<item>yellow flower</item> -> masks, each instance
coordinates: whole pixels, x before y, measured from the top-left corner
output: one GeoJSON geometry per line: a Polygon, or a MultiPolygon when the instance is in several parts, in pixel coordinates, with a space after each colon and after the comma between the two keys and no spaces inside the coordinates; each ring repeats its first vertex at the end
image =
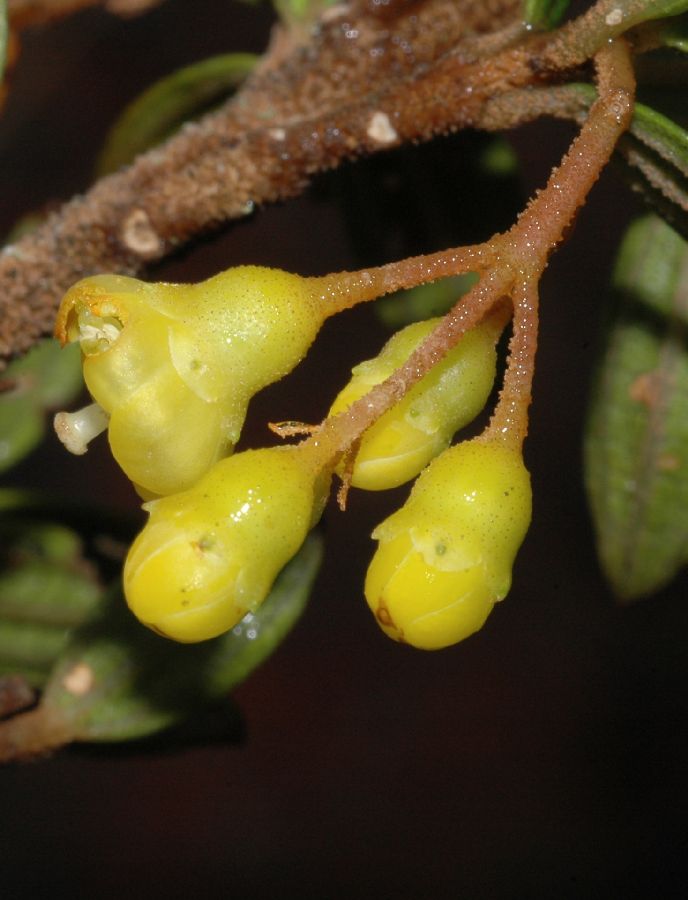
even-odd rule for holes
{"type": "Polygon", "coordinates": [[[297,551],[323,510],[330,474],[321,472],[310,453],[298,447],[280,447],[239,453],[218,462],[192,489],[145,504],[151,516],[129,551],[124,570],[125,595],[130,608],[142,622],[160,634],[182,642],[194,642],[212,638],[232,628],[248,611],[255,610],[268,594],[277,574],[297,551]]]}
{"type": "Polygon", "coordinates": [[[147,495],[165,495],[189,488],[220,458],[230,453],[239,437],[250,398],[263,387],[287,374],[305,355],[326,315],[309,280],[277,270],[247,266],[233,268],[197,285],[149,284],[130,277],[105,275],[80,280],[64,297],[57,317],[56,334],[63,342],[79,340],[84,354],[84,376],[91,395],[109,417],[109,439],[114,456],[129,478],[147,495]]]}
{"type": "Polygon", "coordinates": [[[481,628],[495,603],[505,597],[510,587],[513,562],[531,520],[530,479],[519,452],[500,443],[475,439],[450,448],[435,460],[418,479],[406,504],[372,532],[379,545],[368,571],[365,588],[366,599],[380,626],[390,637],[423,649],[439,649],[460,641],[481,628]]]}
{"type": "MultiPolygon", "coordinates": [[[[364,433],[353,468],[352,486],[369,490],[381,490],[395,487],[415,477],[436,456],[448,447],[455,432],[472,421],[485,405],[493,386],[496,368],[495,342],[500,332],[493,322],[485,322],[464,335],[456,346],[390,410],[364,433]]],[[[330,415],[340,413],[403,365],[411,354],[437,325],[440,318],[408,325],[389,340],[378,356],[354,367],[352,379],[336,398],[330,410],[330,415]]]]}

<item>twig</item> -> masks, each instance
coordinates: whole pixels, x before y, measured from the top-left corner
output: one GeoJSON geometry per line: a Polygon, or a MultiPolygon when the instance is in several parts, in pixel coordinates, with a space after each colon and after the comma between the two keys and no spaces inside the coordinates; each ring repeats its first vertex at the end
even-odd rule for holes
{"type": "MultiPolygon", "coordinates": [[[[473,260],[472,270],[480,273],[480,280],[456,305],[400,369],[343,412],[324,421],[320,429],[303,443],[318,446],[323,458],[342,456],[362,434],[440,360],[464,333],[477,324],[503,297],[510,296],[516,313],[509,362],[499,403],[484,438],[490,440],[498,439],[519,447],[527,432],[527,418],[537,338],[537,282],[552,250],[556,247],[633,117],[635,82],[627,44],[618,39],[600,51],[596,58],[599,98],[591,108],[584,125],[559,166],[553,170],[545,189],[536,195],[510,231],[480,247],[446,251],[447,259],[456,258],[460,261],[454,274],[466,270],[468,258],[473,260]]],[[[423,257],[417,259],[417,282],[423,282],[423,257]]]]}
{"type": "MultiPolygon", "coordinates": [[[[0,362],[27,349],[39,336],[50,331],[56,306],[65,290],[81,277],[103,271],[136,274],[199,234],[248,212],[254,205],[292,196],[301,191],[315,173],[338,166],[345,159],[394,147],[405,142],[427,140],[440,133],[471,126],[497,128],[533,118],[536,108],[520,92],[515,110],[498,104],[499,97],[526,86],[544,85],[559,78],[562,67],[583,62],[586,52],[616,30],[601,17],[608,0],[566,28],[564,35],[525,37],[514,46],[514,17],[521,5],[513,0],[496,0],[488,5],[474,0],[428,0],[420,7],[404,4],[391,22],[361,11],[324,23],[312,46],[298,48],[277,66],[269,54],[264,66],[234,101],[196,125],[190,126],[162,147],[143,155],[130,167],[97,183],[84,197],[72,200],[37,230],[0,254],[0,362]],[[495,24],[504,26],[500,37],[482,35],[495,24]]],[[[639,7],[639,0],[627,0],[624,7],[639,7]]]]}

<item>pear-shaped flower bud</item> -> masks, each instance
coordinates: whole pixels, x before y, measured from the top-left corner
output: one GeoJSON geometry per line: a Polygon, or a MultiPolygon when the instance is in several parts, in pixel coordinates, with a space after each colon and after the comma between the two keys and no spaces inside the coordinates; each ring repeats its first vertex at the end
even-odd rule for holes
{"type": "MultiPolygon", "coordinates": [[[[396,404],[365,432],[355,459],[351,483],[355,487],[370,490],[382,490],[398,486],[418,475],[431,460],[448,447],[455,432],[472,421],[484,407],[492,389],[496,371],[495,343],[502,328],[494,320],[488,320],[464,335],[455,347],[396,404]]],[[[353,378],[336,398],[330,410],[330,415],[340,413],[399,368],[441,320],[437,318],[408,325],[390,339],[377,357],[361,363],[352,370],[353,378]]]]}
{"type": "Polygon", "coordinates": [[[231,452],[240,434],[249,400],[260,389],[288,373],[304,357],[326,315],[310,280],[277,270],[248,266],[233,268],[197,285],[149,284],[127,276],[98,275],[76,283],[64,297],[57,317],[56,334],[63,342],[79,340],[84,356],[84,375],[89,392],[109,417],[109,438],[113,454],[128,477],[150,495],[165,495],[189,488],[220,458],[231,452]]]}
{"type": "Polygon", "coordinates": [[[146,503],[150,519],[129,550],[124,570],[125,595],[132,612],[146,625],[164,636],[183,642],[197,642],[220,635],[234,626],[247,612],[254,611],[267,596],[279,571],[294,556],[323,510],[330,478],[307,448],[290,446],[243,452],[221,460],[190,490],[146,503]]]}
{"type": "Polygon", "coordinates": [[[452,447],[439,456],[420,476],[404,506],[380,525],[372,534],[380,542],[368,571],[365,587],[366,600],[383,630],[394,639],[424,649],[439,649],[460,641],[481,628],[495,603],[505,597],[510,587],[513,562],[531,519],[531,482],[519,451],[498,442],[476,439],[452,447]]]}

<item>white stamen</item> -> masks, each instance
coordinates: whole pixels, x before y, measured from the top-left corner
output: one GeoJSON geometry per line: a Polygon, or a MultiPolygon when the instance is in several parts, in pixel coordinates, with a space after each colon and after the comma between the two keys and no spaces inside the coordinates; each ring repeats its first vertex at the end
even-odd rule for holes
{"type": "Polygon", "coordinates": [[[54,416],[54,428],[57,435],[68,451],[76,455],[83,455],[87,450],[87,443],[108,428],[109,416],[99,404],[93,403],[74,413],[60,412],[54,416]]]}
{"type": "Polygon", "coordinates": [[[95,341],[103,340],[109,343],[116,341],[120,333],[120,329],[114,324],[104,322],[98,326],[91,324],[80,324],[79,329],[79,339],[83,341],[95,341]]]}

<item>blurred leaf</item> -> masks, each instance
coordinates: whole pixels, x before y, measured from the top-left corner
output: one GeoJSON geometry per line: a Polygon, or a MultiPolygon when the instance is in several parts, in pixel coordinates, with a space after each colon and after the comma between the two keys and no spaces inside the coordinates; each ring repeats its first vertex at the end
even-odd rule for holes
{"type": "Polygon", "coordinates": [[[44,432],[43,416],[32,396],[13,392],[0,393],[0,472],[7,470],[19,461],[36,447],[42,439],[44,432]]]}
{"type": "Polygon", "coordinates": [[[56,660],[67,644],[69,629],[84,623],[101,606],[103,592],[83,558],[81,541],[73,531],[58,524],[16,520],[2,517],[0,521],[0,591],[0,672],[21,675],[34,686],[42,686],[56,660]]]}
{"type": "MultiPolygon", "coordinates": [[[[647,105],[636,103],[634,115],[629,131],[622,138],[617,146],[616,157],[623,162],[627,179],[631,184],[675,229],[688,239],[688,132],[675,122],[647,105]]],[[[596,98],[596,91],[591,85],[575,84],[568,89],[588,107],[596,98]]]]}
{"type": "Polygon", "coordinates": [[[630,133],[647,146],[654,150],[666,161],[675,167],[684,177],[688,177],[688,132],[659,112],[642,104],[637,104],[630,133]]]}
{"type": "Polygon", "coordinates": [[[48,669],[53,665],[59,654],[65,647],[68,635],[68,629],[25,622],[17,622],[0,619],[0,663],[17,673],[23,675],[25,669],[30,670],[35,667],[48,669]]]}
{"type": "Polygon", "coordinates": [[[231,94],[252,71],[259,57],[249,53],[234,53],[213,57],[181,69],[155,83],[127,107],[108,135],[97,165],[97,174],[107,174],[129,163],[139,154],[168,138],[186,121],[200,115],[231,94]]]}
{"type": "Polygon", "coordinates": [[[501,137],[496,137],[488,143],[479,158],[479,166],[486,174],[498,178],[503,178],[518,174],[518,158],[511,144],[505,139],[501,137]]]}
{"type": "Polygon", "coordinates": [[[33,231],[46,220],[46,214],[38,212],[30,212],[20,217],[14,224],[5,238],[5,243],[14,243],[33,231]]]}
{"type": "Polygon", "coordinates": [[[154,733],[188,717],[192,711],[224,695],[269,656],[295,623],[304,609],[322,554],[320,539],[313,534],[279,576],[268,598],[255,613],[249,614],[227,634],[201,644],[183,645],[166,640],[145,629],[129,612],[121,596],[113,596],[104,615],[78,631],[52,674],[41,703],[47,718],[60,717],[74,740],[101,741],[127,740],[154,733]]]}
{"type": "Polygon", "coordinates": [[[82,554],[82,542],[75,532],[65,526],[51,522],[24,522],[8,519],[0,515],[0,545],[5,555],[18,562],[43,561],[71,567],[78,565],[82,554]]]}
{"type": "Polygon", "coordinates": [[[0,574],[0,620],[34,623],[64,628],[80,625],[99,608],[102,590],[94,581],[78,571],[72,571],[49,562],[34,561],[8,570],[0,574]]]}
{"type": "Polygon", "coordinates": [[[82,388],[81,360],[79,347],[75,344],[62,350],[57,341],[51,339],[40,342],[22,358],[11,363],[2,375],[4,389],[0,394],[0,472],[4,471],[19,461],[39,444],[45,433],[44,410],[70,403],[82,388]]]}
{"type": "Polygon", "coordinates": [[[7,25],[7,13],[6,0],[0,0],[0,83],[2,80],[6,59],[8,30],[7,25]]]}
{"type": "Polygon", "coordinates": [[[688,544],[688,347],[686,341],[688,322],[688,244],[662,220],[649,215],[631,225],[622,244],[614,273],[615,306],[609,326],[604,354],[593,388],[585,444],[586,478],[602,566],[620,600],[630,601],[653,592],[671,580],[685,562],[688,544]]]}
{"type": "Polygon", "coordinates": [[[19,379],[25,391],[32,393],[42,407],[51,409],[70,402],[79,392],[83,385],[80,349],[77,343],[70,344],[62,348],[56,339],[47,339],[38,343],[23,357],[10,364],[5,373],[6,377],[19,379]]]}
{"type": "Polygon", "coordinates": [[[325,10],[337,4],[340,0],[272,0],[272,4],[283,22],[290,26],[302,27],[314,24],[325,10]]]}
{"type": "Polygon", "coordinates": [[[660,34],[660,37],[664,45],[680,51],[684,53],[688,53],[688,15],[683,15],[669,20],[664,24],[660,34]]]}
{"type": "Polygon", "coordinates": [[[400,291],[376,301],[375,310],[382,322],[391,329],[398,329],[408,324],[445,314],[479,279],[476,273],[467,273],[459,276],[447,278],[406,290],[400,291]]]}
{"type": "Polygon", "coordinates": [[[29,505],[32,501],[33,495],[28,492],[18,489],[0,488],[0,513],[5,513],[19,509],[25,505],[29,505]]]}
{"type": "Polygon", "coordinates": [[[618,7],[631,7],[633,11],[631,19],[632,24],[636,24],[642,22],[667,17],[676,16],[688,10],[688,0],[647,0],[643,3],[639,4],[634,3],[633,0],[619,0],[618,7]]]}
{"type": "Polygon", "coordinates": [[[569,7],[569,0],[524,0],[523,5],[523,18],[526,23],[534,28],[548,30],[553,28],[558,25],[569,7]]]}

